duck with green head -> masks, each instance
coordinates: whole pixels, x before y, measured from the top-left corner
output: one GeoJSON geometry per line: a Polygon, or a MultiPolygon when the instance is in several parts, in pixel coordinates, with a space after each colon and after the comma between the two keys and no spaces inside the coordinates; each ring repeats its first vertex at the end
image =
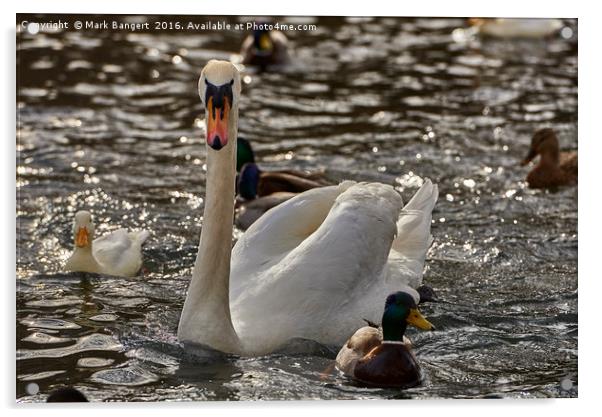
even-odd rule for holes
{"type": "Polygon", "coordinates": [[[269,171],[260,170],[255,161],[254,153],[250,144],[246,139],[239,137],[237,141],[237,168],[238,174],[236,182],[238,199],[236,205],[235,224],[241,229],[245,230],[267,211],[302,192],[329,184],[323,180],[319,180],[321,173],[309,173],[291,170],[269,171]]]}
{"type": "Polygon", "coordinates": [[[288,41],[286,37],[282,32],[275,30],[269,30],[269,23],[260,23],[256,29],[244,41],[241,47],[242,63],[248,65],[257,66],[263,69],[269,66],[278,65],[284,65],[289,63],[290,59],[288,51],[288,41]]]}
{"type": "Polygon", "coordinates": [[[382,321],[382,330],[371,326],[362,327],[351,337],[338,353],[336,360],[336,367],[347,375],[363,383],[375,386],[388,387],[410,387],[419,384],[421,379],[420,367],[416,358],[411,349],[411,342],[405,336],[406,326],[411,325],[423,330],[434,330],[434,326],[424,318],[418,309],[415,297],[406,291],[400,291],[387,296],[382,321]]]}

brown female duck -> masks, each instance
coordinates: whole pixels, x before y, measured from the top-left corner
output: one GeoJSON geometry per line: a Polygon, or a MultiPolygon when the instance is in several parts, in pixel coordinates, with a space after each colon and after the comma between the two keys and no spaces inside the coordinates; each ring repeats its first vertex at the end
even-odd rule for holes
{"type": "Polygon", "coordinates": [[[528,154],[521,164],[523,166],[528,164],[538,155],[540,155],[539,163],[535,166],[527,176],[526,180],[530,188],[550,188],[568,185],[576,185],[578,177],[578,163],[576,151],[564,152],[560,152],[558,140],[554,131],[548,127],[535,132],[533,136],[530,149],[528,154]]]}

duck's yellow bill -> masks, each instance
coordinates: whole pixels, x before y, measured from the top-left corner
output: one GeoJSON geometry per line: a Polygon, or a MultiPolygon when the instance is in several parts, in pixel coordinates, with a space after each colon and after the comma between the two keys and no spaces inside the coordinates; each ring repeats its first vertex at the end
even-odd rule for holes
{"type": "Polygon", "coordinates": [[[270,37],[269,33],[263,33],[260,37],[259,42],[260,50],[262,51],[266,51],[271,52],[273,49],[273,44],[270,37]]]}
{"type": "Polygon", "coordinates": [[[208,115],[207,124],[207,143],[213,150],[219,150],[225,146],[228,141],[228,122],[230,110],[230,106],[227,99],[223,99],[223,106],[219,107],[215,107],[213,100],[213,97],[210,97],[207,104],[208,115]]]}
{"type": "Polygon", "coordinates": [[[89,242],[89,235],[87,229],[84,227],[80,227],[82,228],[79,228],[76,235],[75,242],[76,246],[81,247],[83,247],[88,246],[89,242]]]}
{"type": "Polygon", "coordinates": [[[424,317],[417,308],[412,308],[409,315],[406,320],[407,323],[416,327],[423,330],[434,330],[435,326],[427,320],[424,317]]]}

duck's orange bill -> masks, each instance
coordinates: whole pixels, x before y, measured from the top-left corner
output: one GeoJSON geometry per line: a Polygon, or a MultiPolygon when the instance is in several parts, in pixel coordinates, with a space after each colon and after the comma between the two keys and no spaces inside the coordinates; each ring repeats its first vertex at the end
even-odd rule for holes
{"type": "Polygon", "coordinates": [[[89,242],[89,235],[87,229],[84,227],[82,227],[78,229],[75,239],[75,245],[79,247],[83,247],[88,246],[89,242]]]}
{"type": "Polygon", "coordinates": [[[423,330],[434,330],[435,326],[428,321],[424,317],[417,308],[412,308],[409,315],[406,320],[407,323],[413,325],[413,326],[423,330]]]}
{"type": "Polygon", "coordinates": [[[230,110],[230,106],[228,100],[224,98],[222,107],[214,107],[213,97],[210,97],[207,104],[208,115],[207,124],[207,143],[213,150],[218,150],[224,147],[228,142],[228,122],[230,110]]]}

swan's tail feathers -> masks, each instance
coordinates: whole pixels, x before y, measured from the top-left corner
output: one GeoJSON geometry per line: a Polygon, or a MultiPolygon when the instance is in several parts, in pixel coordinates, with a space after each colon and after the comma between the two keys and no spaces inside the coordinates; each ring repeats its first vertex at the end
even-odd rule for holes
{"type": "Polygon", "coordinates": [[[396,252],[403,257],[423,263],[427,252],[432,243],[433,239],[430,232],[432,217],[432,212],[438,197],[438,187],[427,179],[423,185],[406,205],[401,212],[397,225],[397,236],[392,245],[392,250],[396,252]]]}
{"type": "Polygon", "coordinates": [[[147,240],[150,235],[150,232],[146,230],[142,230],[140,231],[134,231],[129,233],[130,239],[135,242],[137,242],[141,245],[147,240]]]}
{"type": "Polygon", "coordinates": [[[404,207],[404,210],[416,210],[427,211],[431,213],[437,200],[438,196],[438,189],[437,185],[432,183],[430,179],[426,179],[424,183],[421,187],[404,207]]]}

